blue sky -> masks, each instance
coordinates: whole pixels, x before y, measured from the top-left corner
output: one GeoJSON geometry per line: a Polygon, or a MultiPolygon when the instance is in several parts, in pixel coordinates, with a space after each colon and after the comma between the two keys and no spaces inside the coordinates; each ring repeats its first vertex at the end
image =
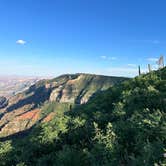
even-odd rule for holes
{"type": "Polygon", "coordinates": [[[148,63],[152,64],[155,69],[155,60],[162,54],[166,54],[166,4],[166,0],[79,0],[0,0],[0,75],[24,75],[47,76],[55,76],[66,73],[77,73],[82,72],[108,75],[135,76],[137,73],[137,65],[141,65],[142,70],[145,70],[148,63]]]}

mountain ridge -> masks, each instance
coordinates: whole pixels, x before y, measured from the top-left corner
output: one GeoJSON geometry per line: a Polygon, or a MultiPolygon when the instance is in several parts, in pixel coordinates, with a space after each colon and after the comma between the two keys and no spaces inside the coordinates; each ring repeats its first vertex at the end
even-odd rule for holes
{"type": "Polygon", "coordinates": [[[55,78],[51,79],[40,80],[36,83],[31,86],[26,90],[14,96],[9,99],[7,107],[0,110],[1,114],[0,127],[0,136],[6,136],[14,133],[19,132],[32,126],[38,121],[40,120],[41,109],[42,105],[46,102],[62,103],[66,103],[68,105],[68,109],[72,104],[83,104],[87,102],[91,96],[93,96],[96,92],[105,90],[114,85],[128,79],[123,77],[115,77],[98,75],[81,73],[75,74],[65,74],[55,78]]]}

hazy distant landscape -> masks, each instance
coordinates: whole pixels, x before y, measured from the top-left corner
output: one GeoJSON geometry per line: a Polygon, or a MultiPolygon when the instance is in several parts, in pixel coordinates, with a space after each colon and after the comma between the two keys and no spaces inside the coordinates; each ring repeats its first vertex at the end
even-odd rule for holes
{"type": "Polygon", "coordinates": [[[35,83],[42,78],[21,76],[23,77],[19,76],[0,76],[0,96],[9,97],[10,97],[19,93],[25,90],[35,83]]]}

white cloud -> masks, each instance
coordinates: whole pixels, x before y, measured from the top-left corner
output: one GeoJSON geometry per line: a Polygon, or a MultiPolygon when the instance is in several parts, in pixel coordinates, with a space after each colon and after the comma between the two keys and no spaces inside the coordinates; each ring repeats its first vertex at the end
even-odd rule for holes
{"type": "MultiPolygon", "coordinates": [[[[125,67],[109,67],[111,68],[107,68],[105,72],[106,72],[107,75],[118,76],[133,77],[138,75],[138,69],[137,68],[125,67]]],[[[147,71],[147,69],[141,68],[141,72],[144,73],[148,72],[147,71]]]]}
{"type": "Polygon", "coordinates": [[[137,65],[135,64],[127,64],[127,66],[132,67],[137,67],[137,65]]]}
{"type": "Polygon", "coordinates": [[[114,57],[109,57],[108,59],[112,60],[116,60],[118,58],[114,57]]]}
{"type": "Polygon", "coordinates": [[[26,41],[25,41],[21,39],[20,39],[16,41],[16,43],[22,45],[26,44],[26,41]]]}
{"type": "Polygon", "coordinates": [[[132,77],[137,75],[138,74],[138,70],[136,69],[129,68],[125,67],[116,67],[112,68],[108,68],[107,70],[109,74],[109,75],[118,76],[127,76],[132,77]]]}
{"type": "Polygon", "coordinates": [[[160,44],[162,42],[158,40],[130,40],[133,42],[140,42],[145,43],[156,44],[160,44]]]}
{"type": "Polygon", "coordinates": [[[106,59],[108,57],[104,56],[100,56],[102,59],[106,59]]]}
{"type": "Polygon", "coordinates": [[[147,58],[148,61],[153,62],[155,62],[159,59],[157,58],[147,58]]]}
{"type": "Polygon", "coordinates": [[[114,57],[102,56],[100,56],[100,58],[110,60],[116,60],[118,58],[114,57]]]}
{"type": "Polygon", "coordinates": [[[151,64],[152,69],[157,70],[158,69],[158,65],[156,64],[152,65],[151,64]]]}

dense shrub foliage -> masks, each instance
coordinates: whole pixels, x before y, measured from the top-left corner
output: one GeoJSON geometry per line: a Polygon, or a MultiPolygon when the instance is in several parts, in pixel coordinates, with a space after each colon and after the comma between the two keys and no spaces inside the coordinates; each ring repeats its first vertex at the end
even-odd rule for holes
{"type": "Polygon", "coordinates": [[[54,118],[50,121],[46,123],[42,123],[33,129],[29,136],[22,139],[12,140],[0,143],[0,165],[35,166],[44,166],[48,165],[55,166],[133,166],[166,166],[166,68],[159,71],[140,76],[125,82],[106,91],[96,94],[87,104],[75,107],[72,111],[61,113],[58,111],[54,118]]]}

